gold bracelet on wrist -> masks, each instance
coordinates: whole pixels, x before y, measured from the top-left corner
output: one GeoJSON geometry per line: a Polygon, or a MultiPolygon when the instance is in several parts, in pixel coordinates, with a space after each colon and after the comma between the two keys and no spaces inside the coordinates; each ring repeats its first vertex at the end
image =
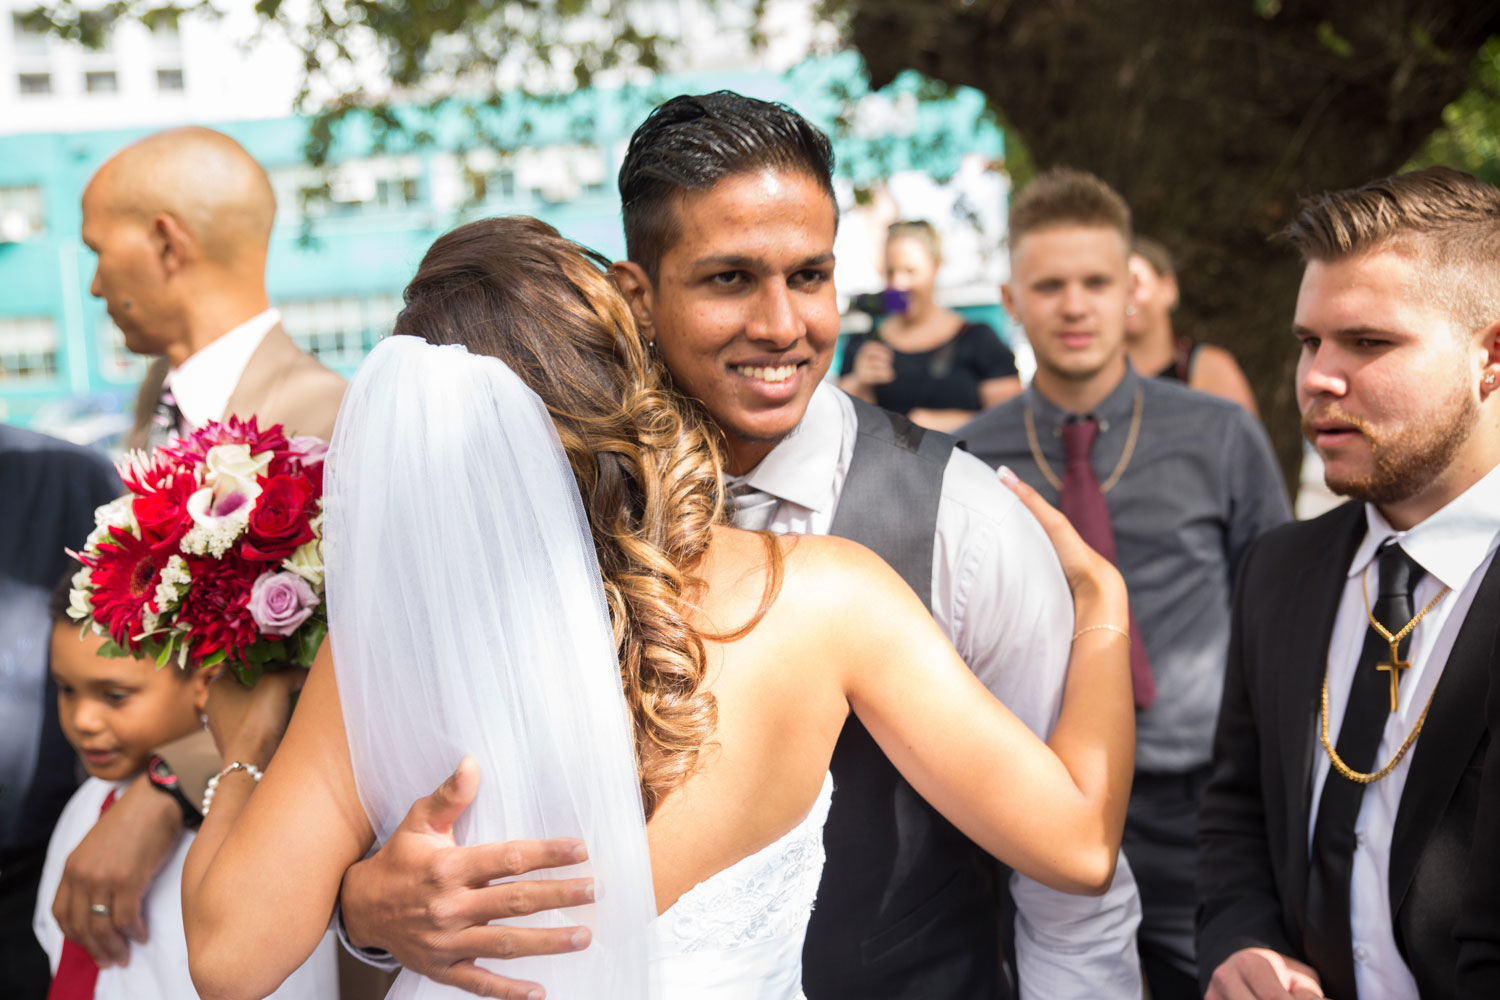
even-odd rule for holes
{"type": "Polygon", "coordinates": [[[1077,641],[1080,637],[1089,632],[1099,630],[1105,630],[1117,633],[1129,640],[1130,636],[1130,632],[1126,629],[1112,624],[1096,624],[1080,628],[1072,637],[1072,641],[1077,641]]]}

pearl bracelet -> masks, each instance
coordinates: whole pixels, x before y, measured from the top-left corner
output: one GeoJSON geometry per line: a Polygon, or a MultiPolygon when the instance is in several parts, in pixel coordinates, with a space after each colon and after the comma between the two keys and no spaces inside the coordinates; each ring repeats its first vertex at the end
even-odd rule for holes
{"type": "Polygon", "coordinates": [[[1127,629],[1111,624],[1095,624],[1080,629],[1072,636],[1072,641],[1075,641],[1086,633],[1097,630],[1108,630],[1119,634],[1128,639],[1130,638],[1130,633],[1127,629]]]}
{"type": "Polygon", "coordinates": [[[228,764],[219,772],[210,778],[207,784],[203,799],[201,813],[204,818],[208,816],[211,804],[220,780],[227,775],[237,770],[242,770],[251,776],[255,783],[259,783],[263,777],[261,769],[252,764],[236,761],[228,764]]]}

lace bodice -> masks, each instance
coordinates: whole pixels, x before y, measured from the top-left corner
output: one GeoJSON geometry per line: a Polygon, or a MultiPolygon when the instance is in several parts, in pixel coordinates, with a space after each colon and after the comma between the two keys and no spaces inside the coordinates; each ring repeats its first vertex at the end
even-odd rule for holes
{"type": "Polygon", "coordinates": [[[694,886],[657,919],[653,927],[654,962],[663,1000],[754,998],[761,1000],[801,997],[801,948],[824,864],[823,829],[831,801],[832,779],[829,775],[807,817],[783,837],[694,886]]]}

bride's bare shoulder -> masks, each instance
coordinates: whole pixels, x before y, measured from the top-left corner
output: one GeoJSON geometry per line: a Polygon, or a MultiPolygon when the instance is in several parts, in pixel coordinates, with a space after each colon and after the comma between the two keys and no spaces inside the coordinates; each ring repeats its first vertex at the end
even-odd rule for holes
{"type": "MultiPolygon", "coordinates": [[[[782,567],[780,589],[776,602],[779,610],[822,615],[851,605],[868,608],[874,601],[915,599],[902,579],[875,553],[859,543],[838,537],[806,535],[780,535],[771,540],[780,554],[782,567]]],[[[771,563],[766,535],[732,528],[715,529],[714,547],[720,586],[730,581],[742,581],[759,586],[765,582],[771,563]]]]}

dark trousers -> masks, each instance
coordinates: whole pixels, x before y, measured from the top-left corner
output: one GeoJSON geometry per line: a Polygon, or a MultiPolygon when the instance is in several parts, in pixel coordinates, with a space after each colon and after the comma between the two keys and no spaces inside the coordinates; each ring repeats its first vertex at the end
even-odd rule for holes
{"type": "Polygon", "coordinates": [[[51,976],[47,957],[34,935],[32,925],[39,880],[46,851],[43,847],[32,851],[8,854],[0,862],[0,996],[12,1000],[44,1000],[49,987],[51,976]]]}
{"type": "Polygon", "coordinates": [[[1200,1000],[1195,952],[1196,870],[1196,828],[1199,808],[1211,771],[1209,766],[1182,774],[1136,773],[1130,797],[1122,845],[1138,885],[1143,912],[1137,940],[1144,974],[1152,1000],[1200,1000]]]}

